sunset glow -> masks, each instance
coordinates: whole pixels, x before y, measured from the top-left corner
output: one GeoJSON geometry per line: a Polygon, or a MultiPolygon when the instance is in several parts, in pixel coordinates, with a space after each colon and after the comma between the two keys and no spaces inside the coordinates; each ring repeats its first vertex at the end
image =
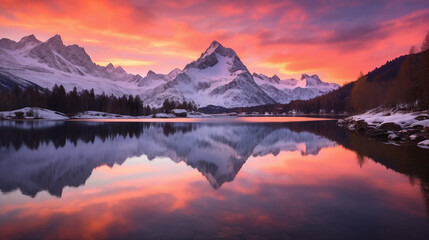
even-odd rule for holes
{"type": "MultiPolygon", "coordinates": [[[[252,226],[279,227],[296,230],[299,225],[281,223],[275,220],[279,211],[295,221],[305,221],[302,216],[311,216],[318,203],[325,203],[323,208],[329,208],[335,205],[339,193],[333,190],[346,189],[348,184],[365,179],[359,187],[364,195],[374,191],[382,192],[385,198],[371,200],[378,206],[385,204],[385,209],[394,209],[421,218],[426,217],[421,208],[411,206],[422,206],[420,194],[417,186],[411,186],[407,178],[398,174],[389,174],[384,167],[369,159],[361,169],[356,168],[357,161],[354,153],[338,146],[322,150],[318,156],[303,156],[298,152],[282,152],[277,156],[269,155],[261,157],[250,158],[234,181],[226,184],[217,191],[212,189],[201,174],[183,163],[175,163],[166,158],[159,158],[149,162],[146,156],[129,158],[121,167],[116,165],[112,168],[105,166],[97,168],[86,185],[86,190],[70,188],[66,189],[61,202],[57,199],[39,196],[34,201],[25,205],[19,202],[9,202],[9,207],[1,209],[0,214],[11,213],[9,223],[0,228],[0,232],[7,236],[21,232],[29,232],[51,225],[57,216],[67,216],[68,220],[54,225],[50,230],[49,239],[71,238],[88,239],[98,238],[103,239],[110,238],[113,231],[116,235],[122,235],[138,226],[143,228],[160,227],[153,224],[166,221],[172,216],[181,216],[192,222],[197,215],[209,216],[219,222],[220,234],[230,225],[251,224],[252,226]],[[233,206],[239,208],[244,206],[250,211],[212,211],[213,206],[233,206]],[[306,199],[304,193],[297,191],[299,187],[312,190],[305,193],[311,196],[310,206],[305,205],[306,199]],[[278,206],[274,212],[261,207],[269,203],[278,206]],[[66,226],[74,223],[81,231],[71,231],[66,226]],[[272,203],[273,198],[282,200],[272,203]],[[15,224],[19,220],[26,224],[15,224]],[[235,201],[242,198],[249,201],[235,201]],[[269,197],[263,192],[270,192],[269,197]],[[38,217],[38,221],[30,220],[38,217]],[[379,176],[374,179],[373,174],[379,176]]],[[[210,225],[209,219],[198,224],[210,225]]],[[[180,223],[173,228],[183,228],[180,223]]],[[[11,195],[7,200],[13,200],[11,195]]]]}
{"type": "Polygon", "coordinates": [[[407,53],[413,44],[419,49],[424,37],[428,30],[429,14],[429,2],[424,0],[402,1],[278,1],[204,1],[200,0],[172,1],[113,1],[105,0],[83,1],[30,1],[0,0],[0,30],[3,37],[17,41],[22,37],[33,33],[43,42],[55,34],[61,35],[65,44],[77,44],[84,47],[94,62],[104,66],[111,62],[115,65],[119,65],[129,72],[144,75],[149,70],[161,73],[167,73],[176,67],[182,69],[187,63],[198,58],[213,40],[217,40],[227,47],[233,48],[241,58],[250,71],[269,75],[278,74],[281,78],[300,77],[301,73],[318,74],[323,81],[342,83],[353,81],[361,71],[365,73],[383,64],[388,60],[407,53]]]}

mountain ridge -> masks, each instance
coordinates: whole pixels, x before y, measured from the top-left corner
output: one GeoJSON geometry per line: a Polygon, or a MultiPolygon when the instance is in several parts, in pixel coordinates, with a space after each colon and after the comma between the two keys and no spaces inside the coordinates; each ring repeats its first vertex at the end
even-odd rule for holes
{"type": "Polygon", "coordinates": [[[160,74],[150,70],[145,76],[129,74],[120,66],[114,66],[110,62],[106,67],[95,64],[84,48],[77,45],[64,45],[60,35],[55,35],[44,42],[39,41],[33,34],[24,37],[18,42],[4,38],[0,40],[0,72],[1,76],[0,89],[10,89],[16,86],[25,87],[33,85],[42,88],[52,89],[55,84],[64,86],[67,91],[71,91],[75,86],[79,91],[93,89],[96,94],[112,94],[116,96],[129,95],[139,95],[146,104],[157,107],[161,106],[165,99],[194,102],[201,107],[212,105],[216,105],[224,107],[241,107],[281,103],[286,103],[296,99],[306,99],[323,94],[338,87],[335,85],[322,82],[317,75],[310,76],[305,74],[306,85],[293,85],[292,82],[303,83],[302,80],[288,80],[289,87],[279,88],[287,83],[274,74],[272,82],[260,83],[256,76],[266,76],[262,74],[251,74],[233,49],[225,47],[216,40],[211,43],[198,59],[186,65],[183,70],[176,68],[167,74],[160,74]]]}

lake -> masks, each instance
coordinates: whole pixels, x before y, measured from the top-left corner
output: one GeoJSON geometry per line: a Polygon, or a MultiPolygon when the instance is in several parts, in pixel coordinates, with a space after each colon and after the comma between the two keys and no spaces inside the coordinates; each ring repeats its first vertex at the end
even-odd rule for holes
{"type": "Polygon", "coordinates": [[[373,140],[336,126],[336,121],[318,119],[268,118],[223,118],[204,120],[183,119],[154,122],[149,120],[129,122],[116,120],[96,121],[0,121],[0,239],[252,239],[429,239],[429,151],[415,146],[397,146],[373,140]]]}

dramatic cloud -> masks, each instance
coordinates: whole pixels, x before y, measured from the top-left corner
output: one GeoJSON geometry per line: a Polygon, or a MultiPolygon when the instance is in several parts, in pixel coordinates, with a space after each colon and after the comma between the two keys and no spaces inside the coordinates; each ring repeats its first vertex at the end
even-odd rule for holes
{"type": "Polygon", "coordinates": [[[407,53],[411,45],[419,45],[428,30],[429,14],[429,2],[423,0],[401,1],[345,1],[333,0],[325,1],[257,0],[217,1],[191,0],[181,1],[135,1],[92,0],[58,1],[36,0],[28,1],[0,0],[0,30],[3,37],[19,40],[22,36],[34,33],[39,39],[44,40],[55,34],[61,34],[66,44],[76,43],[84,47],[98,64],[105,64],[112,59],[117,64],[122,64],[126,70],[144,75],[149,69],[165,73],[176,67],[182,68],[191,60],[196,59],[214,39],[236,51],[251,71],[262,72],[270,75],[278,74],[282,77],[298,77],[304,72],[319,74],[324,80],[341,83],[354,80],[360,71],[367,72],[393,58],[407,53]]]}

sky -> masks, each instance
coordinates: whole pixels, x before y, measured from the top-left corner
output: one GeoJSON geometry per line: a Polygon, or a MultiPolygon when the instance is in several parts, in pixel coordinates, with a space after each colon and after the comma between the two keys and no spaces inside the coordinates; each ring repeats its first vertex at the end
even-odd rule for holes
{"type": "Polygon", "coordinates": [[[167,73],[176,67],[182,69],[188,63],[197,59],[213,40],[218,40],[223,46],[233,48],[251,73],[263,73],[269,76],[276,74],[282,78],[300,78],[302,73],[317,74],[324,81],[342,84],[356,80],[360,72],[366,73],[392,59],[408,53],[411,46],[415,45],[419,50],[425,36],[429,30],[429,0],[385,0],[381,1],[371,0],[356,1],[338,0],[295,1],[289,0],[218,0],[214,1],[194,0],[163,0],[153,1],[121,0],[74,0],[66,1],[44,0],[0,0],[0,38],[7,38],[17,41],[24,36],[34,34],[40,40],[44,41],[56,34],[61,35],[65,44],[77,44],[83,46],[94,62],[104,66],[111,62],[116,66],[120,65],[128,72],[145,76],[149,69],[159,73],[167,73]]]}

